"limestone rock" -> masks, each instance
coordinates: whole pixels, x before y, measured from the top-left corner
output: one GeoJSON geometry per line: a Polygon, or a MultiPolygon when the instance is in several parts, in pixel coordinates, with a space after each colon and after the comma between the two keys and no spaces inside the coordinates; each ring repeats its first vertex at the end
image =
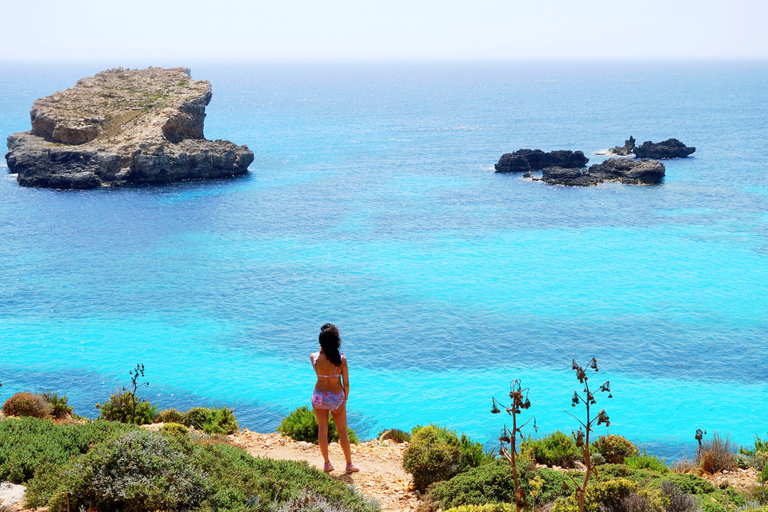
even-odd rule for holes
{"type": "Polygon", "coordinates": [[[522,149],[512,153],[508,153],[503,155],[495,166],[496,172],[526,172],[542,170],[543,168],[554,166],[566,168],[576,168],[585,166],[589,160],[584,155],[582,151],[577,151],[559,150],[546,153],[538,149],[533,150],[527,149],[522,149]]]}
{"type": "Polygon", "coordinates": [[[632,154],[635,147],[636,140],[631,136],[627,141],[626,139],[624,146],[622,147],[617,146],[610,149],[610,150],[606,153],[610,155],[625,156],[632,154]]]}
{"type": "Polygon", "coordinates": [[[108,185],[159,183],[188,179],[225,177],[246,173],[255,156],[247,147],[221,140],[211,141],[203,139],[205,108],[212,98],[210,82],[191,79],[189,68],[135,70],[116,68],[79,80],[76,86],[35,101],[30,114],[32,131],[12,134],[8,138],[7,162],[10,171],[17,174],[17,182],[23,186],[82,189],[108,185]]]}
{"type": "Polygon", "coordinates": [[[599,164],[595,164],[584,170],[570,168],[552,167],[544,168],[541,179],[544,183],[571,186],[586,186],[595,185],[607,181],[614,181],[626,184],[658,184],[665,175],[665,167],[661,162],[650,160],[636,160],[613,158],[599,164]]]}
{"type": "Polygon", "coordinates": [[[677,139],[671,138],[667,140],[659,143],[654,143],[650,141],[646,141],[640,146],[635,148],[634,153],[637,158],[650,158],[659,159],[682,158],[686,157],[695,152],[696,148],[687,146],[677,139]]]}

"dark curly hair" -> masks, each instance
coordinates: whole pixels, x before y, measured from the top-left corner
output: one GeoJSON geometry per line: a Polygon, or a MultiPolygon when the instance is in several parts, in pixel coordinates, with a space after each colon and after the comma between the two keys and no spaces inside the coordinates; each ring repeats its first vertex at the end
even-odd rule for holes
{"type": "Polygon", "coordinates": [[[330,362],[337,366],[341,366],[341,355],[339,351],[341,340],[337,327],[332,324],[325,324],[321,327],[321,331],[319,337],[319,342],[324,353],[330,362]]]}

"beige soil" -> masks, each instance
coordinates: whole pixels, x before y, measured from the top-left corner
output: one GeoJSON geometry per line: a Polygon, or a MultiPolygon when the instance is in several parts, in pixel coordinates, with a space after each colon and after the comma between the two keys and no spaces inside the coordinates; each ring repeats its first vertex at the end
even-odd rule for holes
{"type": "MultiPolygon", "coordinates": [[[[331,461],[335,468],[329,475],[333,478],[353,485],[366,496],[379,500],[383,511],[414,511],[417,505],[417,497],[411,489],[411,476],[402,468],[402,456],[408,443],[399,444],[389,441],[374,440],[352,446],[352,460],[360,469],[360,473],[344,473],[345,461],[344,456],[338,443],[331,443],[329,453],[331,461]]],[[[262,434],[244,430],[237,434],[228,436],[232,444],[242,447],[255,457],[264,457],[280,460],[307,461],[310,465],[322,470],[323,460],[318,446],[310,443],[294,441],[277,433],[262,434]]]]}

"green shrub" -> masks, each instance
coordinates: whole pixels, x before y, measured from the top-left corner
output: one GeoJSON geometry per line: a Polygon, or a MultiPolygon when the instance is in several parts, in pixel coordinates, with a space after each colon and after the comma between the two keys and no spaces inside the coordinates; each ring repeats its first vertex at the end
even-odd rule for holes
{"type": "Polygon", "coordinates": [[[218,408],[216,407],[212,408],[196,407],[191,409],[185,414],[183,423],[187,426],[191,426],[208,434],[233,434],[237,432],[239,428],[238,423],[232,409],[224,407],[218,408]]]}
{"type": "Polygon", "coordinates": [[[493,455],[484,453],[482,444],[473,441],[464,434],[459,438],[455,432],[440,426],[431,425],[424,427],[418,426],[413,428],[411,443],[403,455],[403,466],[413,477],[415,487],[423,492],[431,483],[449,479],[461,472],[473,467],[477,467],[493,460],[493,455]]]}
{"type": "Polygon", "coordinates": [[[160,430],[161,433],[168,434],[173,436],[177,436],[186,437],[189,432],[187,427],[181,424],[177,423],[164,423],[163,427],[160,430]]]}
{"type": "Polygon", "coordinates": [[[115,394],[111,395],[109,399],[102,405],[98,402],[95,407],[100,410],[100,419],[104,419],[108,421],[115,421],[123,423],[130,423],[140,425],[153,423],[157,408],[148,401],[136,399],[132,393],[128,391],[121,392],[119,391],[115,394]]]}
{"type": "Polygon", "coordinates": [[[606,436],[600,436],[592,445],[592,450],[603,455],[607,463],[618,464],[623,463],[625,458],[637,455],[639,452],[636,446],[628,440],[621,436],[615,435],[608,435],[606,436]]]}
{"type": "Polygon", "coordinates": [[[476,505],[466,505],[452,508],[447,510],[446,512],[515,512],[516,508],[515,505],[507,503],[492,503],[494,504],[476,505]]]}
{"type": "Polygon", "coordinates": [[[566,468],[572,468],[578,452],[573,436],[569,436],[558,430],[547,436],[540,439],[533,439],[529,438],[521,443],[520,448],[521,453],[526,453],[539,464],[545,464],[548,466],[560,466],[566,468]]]}
{"type": "Polygon", "coordinates": [[[752,456],[762,452],[768,454],[768,438],[765,442],[756,434],[753,448],[743,447],[739,447],[739,453],[746,455],[752,456]]]}
{"type": "Polygon", "coordinates": [[[669,480],[661,482],[660,489],[662,494],[666,497],[668,502],[666,508],[666,512],[695,512],[699,510],[699,503],[697,499],[683,490],[680,486],[669,480]]]}
{"type": "MultiPolygon", "coordinates": [[[[158,510],[189,509],[197,506],[206,493],[206,484],[203,472],[195,467],[191,456],[177,449],[163,436],[158,433],[146,431],[134,431],[117,438],[97,444],[93,449],[66,467],[60,489],[68,491],[71,506],[95,506],[103,510],[123,510],[133,512],[152,512],[158,510]]],[[[60,500],[50,506],[52,512],[59,512],[68,508],[60,500]]]]}
{"type": "Polygon", "coordinates": [[[71,415],[73,408],[67,405],[68,399],[65,394],[59,397],[57,392],[47,391],[40,394],[43,399],[50,404],[51,408],[50,414],[53,418],[62,419],[71,415]]]}
{"type": "MultiPolygon", "coordinates": [[[[600,482],[589,486],[586,491],[584,501],[584,512],[598,512],[602,509],[615,510],[622,510],[622,500],[625,498],[638,491],[638,483],[625,479],[619,479],[600,482]]],[[[574,494],[569,497],[558,499],[552,508],[552,512],[575,512],[579,510],[579,504],[574,494]]]]}
{"type": "Polygon", "coordinates": [[[669,468],[665,464],[665,459],[659,459],[655,456],[643,455],[639,456],[626,457],[624,460],[624,464],[631,468],[638,469],[650,469],[663,474],[669,472],[669,468]]]}
{"type": "MultiPolygon", "coordinates": [[[[289,437],[296,441],[302,441],[318,444],[318,431],[319,429],[316,416],[312,410],[305,406],[301,406],[292,412],[285,418],[281,422],[276,431],[280,432],[281,435],[289,437]]],[[[329,442],[336,442],[339,440],[337,428],[333,418],[329,415],[329,425],[328,438],[329,442]]],[[[359,441],[353,429],[347,428],[348,438],[352,444],[358,444],[359,441]]]]}
{"type": "Polygon", "coordinates": [[[598,469],[597,481],[605,481],[619,479],[627,479],[638,483],[642,489],[649,486],[658,487],[654,482],[659,483],[663,477],[661,473],[651,469],[640,469],[632,468],[624,464],[605,464],[598,469]]]}
{"type": "Polygon", "coordinates": [[[321,509],[356,512],[372,512],[379,510],[377,504],[349,488],[344,482],[335,480],[305,463],[254,458],[243,450],[209,437],[197,439],[144,431],[132,425],[101,421],[80,425],[55,425],[49,421],[27,418],[0,422],[0,469],[7,462],[22,459],[38,470],[28,477],[26,498],[35,506],[48,506],[51,512],[66,511],[66,495],[77,505],[87,496],[88,504],[100,504],[101,511],[121,509],[127,512],[153,509],[176,510],[195,508],[202,510],[270,510],[274,511],[303,510],[324,503],[321,509]]]}
{"type": "Polygon", "coordinates": [[[473,441],[463,433],[460,437],[454,431],[438,425],[431,425],[424,427],[418,425],[412,429],[411,435],[413,440],[420,430],[427,428],[435,429],[437,436],[441,442],[457,446],[461,455],[459,471],[462,472],[470,468],[480,466],[496,459],[492,452],[485,452],[482,443],[473,441]]]}
{"type": "MultiPolygon", "coordinates": [[[[445,509],[468,505],[480,506],[489,503],[514,503],[513,473],[509,462],[504,459],[498,459],[492,462],[462,473],[449,480],[435,483],[428,491],[427,498],[439,508],[445,509]]],[[[542,504],[551,502],[560,497],[568,496],[571,492],[563,490],[563,484],[572,482],[564,472],[547,469],[537,470],[529,468],[526,462],[518,462],[517,467],[519,483],[529,496],[532,488],[536,484],[536,502],[542,504]]]]}
{"type": "Polygon", "coordinates": [[[213,409],[209,409],[209,412],[202,426],[202,430],[208,434],[233,434],[239,431],[239,426],[232,409],[225,407],[218,408],[214,407],[213,409]]]}
{"type": "Polygon", "coordinates": [[[202,427],[209,413],[209,409],[202,407],[193,407],[184,414],[184,419],[183,424],[189,427],[193,427],[202,431],[202,427]]]}
{"type": "Polygon", "coordinates": [[[386,430],[379,433],[379,439],[382,441],[387,440],[391,440],[397,443],[410,442],[411,440],[411,434],[398,429],[393,429],[389,430],[386,430]]]}
{"type": "Polygon", "coordinates": [[[86,453],[93,444],[137,428],[129,425],[103,421],[97,421],[79,425],[56,425],[51,421],[32,418],[9,419],[0,423],[0,480],[9,480],[15,483],[23,483],[32,478],[36,470],[45,463],[62,465],[68,462],[71,456],[86,453]]]}
{"type": "Polygon", "coordinates": [[[460,472],[461,462],[461,453],[458,447],[458,443],[449,443],[441,439],[437,428],[430,426],[419,429],[413,434],[411,443],[403,454],[403,468],[412,475],[414,486],[423,493],[430,484],[444,480],[449,480],[460,472]]]}
{"type": "Polygon", "coordinates": [[[25,498],[27,506],[37,508],[47,506],[49,502],[57,493],[62,480],[64,467],[62,465],[48,462],[43,462],[35,469],[33,478],[26,483],[25,498]]]}
{"type": "Polygon", "coordinates": [[[20,392],[11,396],[3,405],[1,410],[4,415],[9,416],[44,418],[49,418],[51,411],[51,406],[44,398],[38,395],[26,392],[20,392]]]}
{"type": "Polygon", "coordinates": [[[168,423],[186,424],[186,415],[176,409],[172,408],[170,409],[161,410],[155,417],[155,422],[168,423]]]}

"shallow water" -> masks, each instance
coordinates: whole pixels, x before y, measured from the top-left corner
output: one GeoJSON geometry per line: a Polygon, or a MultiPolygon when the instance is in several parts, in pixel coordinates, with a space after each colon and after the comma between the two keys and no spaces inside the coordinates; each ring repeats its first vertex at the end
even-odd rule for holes
{"type": "MultiPolygon", "coordinates": [[[[382,429],[438,422],[492,444],[504,419],[490,414],[490,397],[504,398],[511,379],[524,379],[541,432],[575,429],[569,398],[579,387],[569,364],[597,357],[601,371],[590,382],[610,380],[614,399],[597,398],[611,417],[610,431],[646,445],[649,452],[675,459],[693,452],[695,429],[726,431],[742,445],[768,430],[768,177],[763,146],[768,137],[768,63],[210,63],[192,63],[194,78],[211,80],[215,92],[206,121],[206,136],[245,143],[257,153],[249,176],[228,180],[80,192],[23,189],[0,168],[0,379],[4,398],[19,390],[65,390],[78,414],[96,416],[93,404],[127,381],[133,364],[143,362],[150,385],[144,396],[164,407],[186,408],[194,404],[232,405],[243,427],[271,431],[289,411],[308,402],[314,378],[306,356],[314,349],[320,325],[331,321],[340,327],[351,369],[350,425],[367,438],[382,429]],[[500,154],[522,148],[583,150],[593,163],[604,159],[591,153],[621,143],[632,133],[640,142],[675,137],[698,148],[691,158],[667,161],[664,184],[648,187],[608,184],[587,188],[554,187],[492,172],[500,154]]],[[[28,128],[31,102],[110,66],[98,63],[25,65],[0,63],[0,138],[28,128]]]]}

